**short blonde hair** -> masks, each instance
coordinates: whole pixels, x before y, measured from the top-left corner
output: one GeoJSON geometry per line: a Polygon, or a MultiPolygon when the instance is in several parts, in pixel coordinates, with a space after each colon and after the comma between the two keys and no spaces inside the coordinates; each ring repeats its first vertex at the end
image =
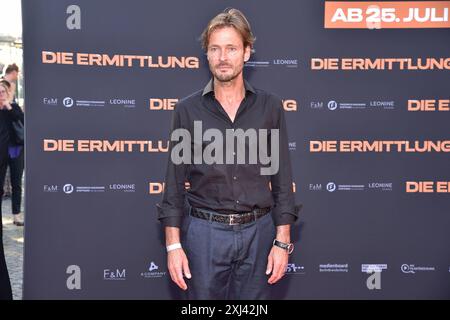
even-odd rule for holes
{"type": "Polygon", "coordinates": [[[207,26],[202,33],[200,37],[201,44],[203,49],[207,51],[209,43],[210,36],[215,30],[226,27],[232,27],[241,35],[243,42],[244,48],[250,46],[252,52],[254,52],[253,46],[256,39],[251,30],[250,24],[244,15],[240,10],[232,8],[227,8],[221,13],[211,19],[207,26]]]}

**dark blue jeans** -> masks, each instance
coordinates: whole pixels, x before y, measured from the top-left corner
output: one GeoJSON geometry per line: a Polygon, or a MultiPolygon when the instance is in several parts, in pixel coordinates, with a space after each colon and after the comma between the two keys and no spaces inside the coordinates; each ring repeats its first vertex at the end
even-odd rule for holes
{"type": "Polygon", "coordinates": [[[11,196],[12,202],[12,214],[19,214],[21,211],[22,186],[22,181],[24,166],[24,148],[18,157],[14,158],[8,157],[8,163],[10,170],[10,176],[12,192],[11,196]]]}
{"type": "Polygon", "coordinates": [[[182,228],[182,244],[188,258],[192,278],[187,280],[187,299],[242,300],[271,299],[271,285],[267,283],[269,277],[265,274],[267,266],[268,256],[272,247],[272,243],[276,233],[276,229],[270,212],[251,223],[239,225],[227,225],[190,216],[185,217],[182,228]]]}

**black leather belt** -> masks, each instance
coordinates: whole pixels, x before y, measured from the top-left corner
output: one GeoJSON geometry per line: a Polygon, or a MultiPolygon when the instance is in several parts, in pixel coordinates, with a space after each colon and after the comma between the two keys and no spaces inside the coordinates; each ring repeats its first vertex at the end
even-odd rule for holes
{"type": "Polygon", "coordinates": [[[236,225],[249,223],[254,221],[270,212],[271,207],[261,208],[255,209],[249,212],[244,212],[232,214],[223,214],[210,210],[198,208],[191,207],[190,215],[199,218],[207,220],[221,223],[229,225],[236,225]]]}

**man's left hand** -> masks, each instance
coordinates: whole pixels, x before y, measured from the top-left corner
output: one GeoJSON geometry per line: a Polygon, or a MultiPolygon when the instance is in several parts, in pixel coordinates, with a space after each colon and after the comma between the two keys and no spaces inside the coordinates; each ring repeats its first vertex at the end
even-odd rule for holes
{"type": "Polygon", "coordinates": [[[268,257],[268,262],[266,272],[267,275],[272,274],[268,281],[269,284],[274,284],[283,277],[286,271],[288,262],[288,256],[289,256],[287,251],[279,247],[273,246],[268,257]]]}

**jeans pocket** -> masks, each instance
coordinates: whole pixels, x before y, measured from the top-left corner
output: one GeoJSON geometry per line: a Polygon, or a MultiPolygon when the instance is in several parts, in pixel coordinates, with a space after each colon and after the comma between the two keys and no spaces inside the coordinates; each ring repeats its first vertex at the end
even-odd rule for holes
{"type": "Polygon", "coordinates": [[[181,237],[180,241],[181,241],[183,247],[188,248],[189,246],[189,232],[191,228],[192,220],[192,216],[189,215],[189,214],[184,217],[181,230],[181,237]]]}

